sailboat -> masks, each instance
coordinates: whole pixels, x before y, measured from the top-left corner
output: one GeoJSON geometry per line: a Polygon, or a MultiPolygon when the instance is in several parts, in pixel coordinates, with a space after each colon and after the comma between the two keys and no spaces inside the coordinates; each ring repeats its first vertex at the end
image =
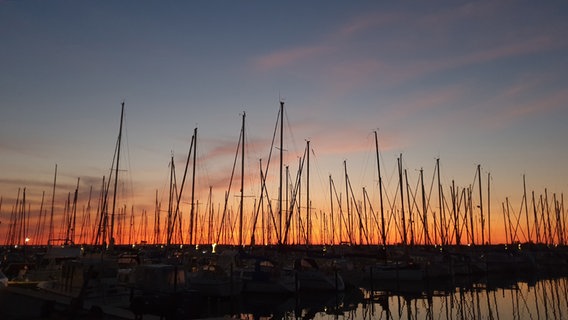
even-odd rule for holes
{"type": "Polygon", "coordinates": [[[230,259],[232,262],[232,258],[222,253],[221,255],[211,257],[191,268],[190,272],[186,273],[188,285],[190,289],[198,291],[201,295],[212,297],[227,297],[236,295],[241,293],[243,288],[243,282],[239,274],[233,272],[234,265],[223,260],[230,259]]]}
{"type": "Polygon", "coordinates": [[[284,267],[273,260],[265,257],[245,257],[241,259],[241,266],[235,269],[235,273],[243,282],[243,292],[248,293],[288,294],[299,291],[299,280],[298,282],[293,269],[284,267]]]}
{"type": "Polygon", "coordinates": [[[301,291],[341,291],[345,290],[345,283],[338,269],[330,268],[321,268],[314,258],[303,257],[295,260],[294,265],[294,269],[297,273],[297,277],[300,283],[300,287],[301,291]]]}
{"type": "MultiPolygon", "coordinates": [[[[116,257],[109,259],[109,255],[104,252],[106,248],[102,248],[102,252],[85,255],[79,250],[80,256],[72,256],[64,261],[59,269],[59,274],[54,278],[39,282],[37,286],[41,291],[58,295],[76,302],[80,306],[85,302],[109,305],[116,304],[123,304],[127,302],[129,291],[124,287],[119,285],[118,276],[118,265],[116,257]]],[[[114,169],[115,173],[114,182],[113,203],[109,237],[109,250],[113,250],[115,241],[114,234],[114,221],[118,176],[118,170],[124,114],[124,102],[122,102],[120,124],[115,156],[114,169]]],[[[99,227],[104,242],[106,230],[106,202],[101,213],[101,223],[99,227]]],[[[71,253],[78,254],[75,250],[71,253]]]]}

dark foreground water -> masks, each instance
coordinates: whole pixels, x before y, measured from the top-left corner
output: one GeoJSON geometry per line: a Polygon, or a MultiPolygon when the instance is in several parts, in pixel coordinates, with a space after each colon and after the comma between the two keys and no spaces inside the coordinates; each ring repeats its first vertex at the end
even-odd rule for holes
{"type": "Polygon", "coordinates": [[[428,282],[386,283],[367,284],[361,288],[351,288],[344,293],[335,294],[305,293],[292,297],[244,296],[231,301],[211,301],[202,317],[227,317],[245,319],[467,319],[568,319],[568,277],[554,277],[521,279],[517,277],[511,278],[505,274],[475,279],[457,279],[441,282],[432,281],[428,282]]]}
{"type": "MultiPolygon", "coordinates": [[[[186,318],[277,319],[478,319],[568,319],[568,277],[521,277],[502,274],[488,277],[455,279],[443,281],[423,281],[367,283],[351,287],[343,293],[305,293],[289,296],[259,295],[242,295],[229,299],[204,298],[200,303],[191,307],[186,318]]],[[[96,316],[87,312],[70,318],[67,313],[53,314],[48,317],[38,316],[26,317],[30,310],[42,308],[42,302],[7,301],[6,299],[18,299],[11,295],[0,295],[0,319],[112,319],[108,316],[96,316]],[[19,315],[17,310],[26,311],[19,315]]],[[[145,315],[143,319],[157,319],[157,316],[145,315]]],[[[126,319],[134,319],[134,315],[128,311],[126,319]]]]}

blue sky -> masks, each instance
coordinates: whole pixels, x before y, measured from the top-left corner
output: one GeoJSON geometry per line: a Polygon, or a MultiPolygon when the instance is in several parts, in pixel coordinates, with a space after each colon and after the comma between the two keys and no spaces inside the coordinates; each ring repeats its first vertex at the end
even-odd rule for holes
{"type": "MultiPolygon", "coordinates": [[[[432,175],[436,158],[440,158],[446,186],[453,180],[463,188],[473,183],[477,163],[493,176],[493,204],[497,211],[508,196],[518,208],[522,194],[522,174],[526,174],[529,191],[562,193],[568,185],[567,152],[568,120],[568,6],[565,2],[493,1],[382,2],[365,1],[0,1],[0,70],[0,134],[0,194],[4,200],[1,220],[5,220],[19,188],[27,188],[31,198],[51,193],[54,165],[58,164],[60,206],[80,177],[83,195],[91,185],[96,189],[110,168],[118,129],[121,101],[126,103],[125,177],[136,200],[124,200],[138,207],[152,206],[155,189],[166,190],[171,152],[182,169],[194,128],[198,126],[199,196],[205,202],[209,186],[216,188],[218,202],[227,188],[240,130],[242,111],[247,113],[247,194],[257,194],[258,159],[267,159],[280,100],[286,101],[286,161],[293,171],[308,139],[315,154],[312,192],[325,199],[329,174],[339,181],[343,178],[343,160],[347,161],[353,185],[376,189],[373,130],[378,130],[384,168],[393,194],[396,187],[396,158],[401,154],[413,185],[421,167],[428,178],[432,175]]],[[[316,207],[326,210],[326,200],[316,207]]]]}

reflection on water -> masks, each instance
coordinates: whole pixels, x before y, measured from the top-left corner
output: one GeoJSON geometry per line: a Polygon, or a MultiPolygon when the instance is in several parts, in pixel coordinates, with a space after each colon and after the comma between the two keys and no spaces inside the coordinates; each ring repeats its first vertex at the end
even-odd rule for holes
{"type": "Polygon", "coordinates": [[[553,277],[521,279],[508,277],[501,275],[475,279],[455,279],[448,281],[383,282],[364,285],[360,288],[351,288],[343,293],[303,293],[297,296],[243,295],[231,300],[211,300],[203,312],[203,317],[217,317],[221,316],[244,319],[520,319],[568,319],[568,277],[553,277]]]}
{"type": "Polygon", "coordinates": [[[565,319],[568,315],[567,278],[543,279],[536,281],[506,281],[497,278],[493,279],[485,279],[456,287],[452,290],[438,289],[410,292],[398,291],[367,291],[365,295],[367,303],[363,302],[353,317],[360,319],[492,319],[565,319]]]}

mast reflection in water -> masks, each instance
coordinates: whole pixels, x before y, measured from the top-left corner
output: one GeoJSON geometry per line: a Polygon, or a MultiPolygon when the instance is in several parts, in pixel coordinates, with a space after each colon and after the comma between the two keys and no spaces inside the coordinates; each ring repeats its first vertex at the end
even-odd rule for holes
{"type": "Polygon", "coordinates": [[[455,279],[451,281],[415,281],[406,283],[396,282],[379,284],[361,288],[352,288],[341,293],[300,294],[292,297],[242,296],[235,302],[223,306],[214,304],[202,315],[210,317],[228,316],[243,319],[421,319],[568,319],[568,277],[557,277],[522,279],[517,277],[507,277],[502,274],[477,279],[455,279]]]}

